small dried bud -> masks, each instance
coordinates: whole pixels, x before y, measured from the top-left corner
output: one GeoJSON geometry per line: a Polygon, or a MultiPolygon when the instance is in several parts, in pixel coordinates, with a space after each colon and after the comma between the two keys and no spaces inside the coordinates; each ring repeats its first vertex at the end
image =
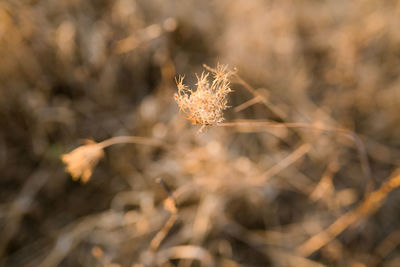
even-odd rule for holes
{"type": "Polygon", "coordinates": [[[228,108],[226,96],[231,92],[229,77],[234,73],[228,69],[227,66],[218,64],[216,70],[205,65],[205,68],[211,72],[213,76],[212,82],[209,81],[210,72],[203,72],[199,77],[196,73],[197,80],[196,89],[192,90],[183,83],[184,76],[180,76],[177,80],[177,84],[178,92],[175,96],[175,100],[179,107],[181,112],[185,115],[184,118],[195,124],[204,126],[201,129],[206,126],[215,124],[223,121],[223,111],[228,108]]]}
{"type": "Polygon", "coordinates": [[[73,180],[77,180],[81,178],[82,183],[86,183],[90,178],[95,167],[100,159],[104,156],[103,147],[99,144],[92,141],[88,141],[88,143],[75,149],[69,153],[62,155],[61,159],[66,165],[66,171],[71,174],[73,180]]]}
{"type": "Polygon", "coordinates": [[[177,212],[177,207],[176,207],[174,199],[172,197],[168,197],[164,202],[164,206],[165,210],[166,210],[172,213],[172,214],[176,214],[177,212]]]}

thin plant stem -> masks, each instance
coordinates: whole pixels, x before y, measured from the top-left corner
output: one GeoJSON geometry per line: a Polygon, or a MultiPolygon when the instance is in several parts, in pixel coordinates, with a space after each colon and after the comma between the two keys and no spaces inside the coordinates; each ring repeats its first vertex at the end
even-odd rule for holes
{"type": "Polygon", "coordinates": [[[271,121],[245,120],[236,121],[219,123],[218,122],[217,126],[226,127],[258,127],[281,128],[298,128],[315,130],[323,132],[329,132],[336,133],[345,137],[353,141],[357,149],[359,157],[362,170],[369,181],[369,185],[367,187],[367,192],[369,192],[373,186],[374,183],[372,177],[369,163],[365,147],[363,143],[359,137],[353,132],[349,130],[342,128],[335,128],[318,125],[309,124],[305,123],[283,123],[271,121]]]}
{"type": "Polygon", "coordinates": [[[171,146],[170,145],[160,140],[152,138],[141,137],[135,136],[116,136],[118,137],[113,137],[105,140],[97,144],[102,148],[104,148],[112,145],[124,143],[129,143],[146,145],[169,148],[171,146]]]}
{"type": "Polygon", "coordinates": [[[258,177],[251,180],[250,182],[252,183],[259,184],[264,183],[270,178],[274,176],[298,160],[306,154],[311,149],[311,145],[309,144],[303,144],[285,158],[279,161],[278,163],[267,170],[262,174],[258,177]]]}
{"type": "Polygon", "coordinates": [[[258,98],[272,113],[280,119],[280,120],[285,121],[287,117],[285,113],[278,108],[269,103],[269,102],[265,96],[261,94],[254,88],[243,79],[240,76],[236,71],[233,75],[236,79],[236,82],[241,85],[253,95],[253,96],[258,98]]]}
{"type": "Polygon", "coordinates": [[[379,189],[369,194],[359,206],[355,210],[351,210],[347,212],[340,217],[327,228],[324,230],[313,236],[297,248],[297,252],[302,256],[307,257],[321,248],[330,242],[351,225],[361,221],[361,219],[365,218],[378,210],[389,193],[396,188],[400,186],[400,169],[397,169],[392,175],[379,189]]]}

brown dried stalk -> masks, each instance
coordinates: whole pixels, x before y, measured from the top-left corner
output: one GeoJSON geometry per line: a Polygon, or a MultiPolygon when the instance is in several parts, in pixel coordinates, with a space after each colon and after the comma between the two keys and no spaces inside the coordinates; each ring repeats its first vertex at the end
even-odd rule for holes
{"type": "Polygon", "coordinates": [[[187,85],[183,84],[184,76],[180,76],[177,80],[178,93],[175,94],[175,98],[180,110],[184,115],[185,119],[197,125],[202,125],[201,131],[204,127],[222,122],[224,120],[223,115],[223,111],[228,108],[226,96],[231,92],[229,77],[235,72],[228,70],[227,66],[218,64],[215,70],[205,65],[203,66],[211,72],[203,72],[199,77],[196,73],[197,80],[196,89],[190,89],[187,85]],[[212,72],[213,78],[212,82],[209,81],[209,76],[212,72]]]}
{"type": "Polygon", "coordinates": [[[302,256],[307,257],[327,244],[334,239],[341,233],[351,225],[361,221],[375,212],[379,209],[389,193],[396,188],[400,186],[400,169],[397,169],[388,181],[383,184],[379,189],[369,194],[361,204],[354,210],[349,211],[340,217],[326,229],[319,233],[313,236],[297,248],[297,252],[302,256]]]}
{"type": "Polygon", "coordinates": [[[155,181],[162,185],[164,189],[168,194],[168,198],[164,201],[164,208],[168,211],[169,211],[171,215],[167,222],[165,223],[163,227],[150,242],[150,248],[152,251],[156,251],[158,249],[162,242],[170,231],[171,229],[174,225],[178,218],[178,212],[176,200],[173,193],[169,188],[168,186],[162,178],[159,178],[155,181]]]}

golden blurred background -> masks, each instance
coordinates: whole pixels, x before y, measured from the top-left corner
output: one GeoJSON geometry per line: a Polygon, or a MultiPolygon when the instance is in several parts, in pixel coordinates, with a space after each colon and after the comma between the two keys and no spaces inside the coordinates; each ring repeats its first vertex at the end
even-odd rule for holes
{"type": "Polygon", "coordinates": [[[256,266],[400,266],[400,196],[395,183],[400,162],[400,3],[394,0],[326,1],[223,0],[199,1],[123,0],[108,1],[58,0],[2,0],[0,8],[0,266],[256,266]],[[233,107],[225,113],[226,122],[248,122],[224,127],[210,126],[203,132],[182,117],[173,97],[176,90],[175,77],[185,75],[185,83],[195,86],[195,74],[203,71],[202,63],[214,67],[218,62],[237,69],[238,76],[233,80],[229,103],[233,107]],[[91,180],[84,184],[71,179],[59,157],[91,139],[99,142],[115,136],[137,136],[165,142],[167,147],[132,144],[116,145],[105,149],[105,156],[95,168],[91,180]]]}

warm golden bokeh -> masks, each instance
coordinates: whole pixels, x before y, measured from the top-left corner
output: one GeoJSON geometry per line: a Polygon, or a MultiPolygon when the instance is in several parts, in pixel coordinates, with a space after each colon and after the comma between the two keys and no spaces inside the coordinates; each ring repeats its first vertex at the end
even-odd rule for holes
{"type": "Polygon", "coordinates": [[[382,0],[328,0],[324,1],[226,0],[195,1],[129,0],[101,1],[71,0],[2,0],[0,7],[0,266],[106,266],[111,267],[184,266],[400,266],[400,196],[399,192],[400,142],[400,1],[382,0]],[[95,140],[79,146],[84,139],[95,140]]]}

